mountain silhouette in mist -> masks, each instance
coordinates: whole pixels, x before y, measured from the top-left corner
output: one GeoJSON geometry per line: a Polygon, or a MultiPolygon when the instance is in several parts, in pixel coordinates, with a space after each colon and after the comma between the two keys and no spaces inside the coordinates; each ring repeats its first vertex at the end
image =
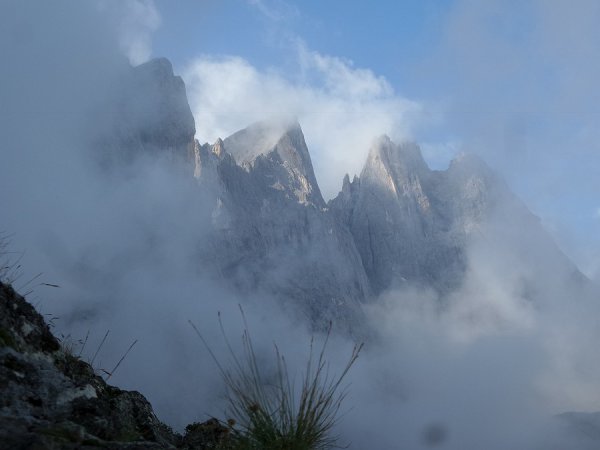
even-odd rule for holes
{"type": "Polygon", "coordinates": [[[430,289],[443,304],[463,283],[470,270],[470,253],[474,242],[492,252],[509,252],[522,266],[518,277],[519,293],[525,301],[539,302],[556,283],[580,287],[587,280],[558,248],[540,222],[510,190],[506,183],[477,156],[463,154],[456,157],[445,171],[429,169],[417,144],[411,142],[395,143],[386,136],[375,138],[360,175],[343,180],[341,193],[327,203],[323,200],[300,124],[295,120],[258,122],[210,145],[193,141],[194,123],[181,79],[173,75],[171,64],[163,58],[135,67],[122,97],[124,119],[117,119],[119,132],[105,138],[103,151],[124,151],[136,154],[164,154],[184,167],[181,175],[196,180],[199,189],[212,203],[210,232],[198,242],[198,264],[204,272],[244,294],[269,294],[291,310],[300,311],[318,329],[333,320],[347,330],[360,330],[364,321],[363,305],[376,302],[379,295],[391,289],[410,287],[430,289]],[[145,117],[159,117],[160,124],[144,121],[145,117]]]}

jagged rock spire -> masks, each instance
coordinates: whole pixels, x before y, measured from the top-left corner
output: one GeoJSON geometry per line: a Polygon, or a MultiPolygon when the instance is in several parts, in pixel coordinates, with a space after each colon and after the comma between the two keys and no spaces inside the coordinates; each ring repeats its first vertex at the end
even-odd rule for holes
{"type": "Polygon", "coordinates": [[[311,159],[302,130],[298,122],[294,120],[283,122],[258,122],[246,128],[235,133],[223,141],[223,149],[233,157],[237,164],[249,171],[263,173],[263,179],[275,189],[287,191],[301,203],[310,203],[320,207],[325,206],[314,172],[311,159]]]}

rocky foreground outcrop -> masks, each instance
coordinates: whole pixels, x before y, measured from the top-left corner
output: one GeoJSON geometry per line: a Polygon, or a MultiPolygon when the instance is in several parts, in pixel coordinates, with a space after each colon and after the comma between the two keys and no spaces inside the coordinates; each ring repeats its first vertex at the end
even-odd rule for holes
{"type": "Polygon", "coordinates": [[[204,423],[189,425],[185,436],[179,435],[157,419],[148,401],[139,392],[122,390],[107,384],[90,365],[72,354],[54,337],[41,315],[10,286],[0,283],[0,449],[175,449],[199,449],[218,448],[218,444],[226,438],[228,429],[214,419],[204,423]]]}

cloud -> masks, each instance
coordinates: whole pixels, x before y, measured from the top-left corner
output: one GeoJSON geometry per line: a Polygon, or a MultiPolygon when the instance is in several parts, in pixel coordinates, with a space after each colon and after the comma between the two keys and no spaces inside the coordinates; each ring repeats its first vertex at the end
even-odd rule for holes
{"type": "Polygon", "coordinates": [[[299,11],[296,6],[282,0],[247,0],[247,3],[256,8],[263,16],[272,21],[279,22],[299,15],[299,11]]]}
{"type": "Polygon", "coordinates": [[[153,0],[127,0],[123,1],[113,0],[99,0],[98,4],[101,10],[109,14],[117,26],[119,43],[120,48],[127,57],[132,65],[137,65],[145,62],[149,60],[152,54],[152,33],[160,27],[161,23],[161,18],[153,0]]]}
{"type": "Polygon", "coordinates": [[[359,174],[373,139],[382,134],[387,134],[398,140],[408,139],[421,114],[421,107],[418,102],[406,99],[396,94],[388,82],[368,69],[356,68],[351,61],[319,54],[299,44],[297,48],[297,71],[290,76],[275,70],[260,70],[241,57],[218,57],[206,56],[198,58],[183,71],[183,77],[186,82],[191,107],[196,120],[197,136],[199,140],[212,142],[219,137],[225,137],[255,121],[282,117],[296,117],[302,125],[312,158],[318,181],[325,198],[335,196],[339,190],[344,174],[359,174]]]}
{"type": "Polygon", "coordinates": [[[600,20],[600,5],[593,1],[570,2],[559,0],[519,2],[458,0],[443,21],[442,38],[430,55],[424,57],[423,72],[437,75],[426,82],[432,92],[441,92],[445,99],[443,107],[444,128],[459,137],[464,150],[482,155],[491,166],[502,173],[514,190],[543,218],[560,223],[556,228],[567,232],[554,235],[568,253],[582,266],[586,266],[585,246],[599,248],[593,236],[598,234],[598,224],[590,217],[584,217],[580,211],[594,210],[600,185],[594,169],[600,164],[600,137],[597,126],[598,118],[600,64],[597,55],[600,50],[600,31],[595,24],[600,20]]]}
{"type": "Polygon", "coordinates": [[[413,286],[406,286],[388,291],[366,308],[373,329],[378,332],[377,347],[369,347],[353,376],[352,400],[361,407],[347,415],[343,425],[346,435],[352,436],[356,448],[429,448],[423,437],[432,426],[443,429],[444,438],[441,447],[450,449],[471,448],[594,448],[566,439],[552,416],[565,410],[592,411],[598,410],[597,375],[600,371],[600,363],[594,355],[598,332],[595,322],[598,313],[597,294],[571,281],[569,268],[556,264],[547,240],[540,239],[529,219],[513,214],[508,225],[506,211],[500,208],[490,223],[484,226],[470,239],[466,259],[467,271],[460,288],[448,296],[440,297],[435,291],[413,286]],[[363,424],[365,416],[378,419],[363,424]],[[554,447],[562,438],[569,441],[554,447]]]}

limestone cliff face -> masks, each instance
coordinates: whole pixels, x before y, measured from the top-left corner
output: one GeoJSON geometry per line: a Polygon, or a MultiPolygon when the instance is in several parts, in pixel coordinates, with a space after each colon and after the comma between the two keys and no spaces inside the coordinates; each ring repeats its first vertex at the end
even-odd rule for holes
{"type": "Polygon", "coordinates": [[[283,303],[304,313],[315,326],[321,327],[330,320],[335,320],[345,327],[359,328],[362,317],[361,303],[369,297],[369,289],[360,258],[348,229],[337,222],[334,216],[327,211],[315,178],[310,158],[300,126],[294,123],[285,127],[278,125],[271,127],[264,123],[254,125],[210,146],[196,146],[196,173],[200,184],[214,189],[215,201],[213,220],[215,231],[210,240],[206,255],[218,269],[219,275],[232,282],[243,292],[263,292],[274,296],[283,303]]]}
{"type": "Polygon", "coordinates": [[[464,231],[457,224],[451,207],[441,196],[445,189],[443,176],[428,169],[416,144],[397,145],[384,136],[373,145],[360,176],[351,183],[346,179],[341,193],[329,205],[336,215],[351,231],[374,292],[379,293],[397,283],[414,282],[425,285],[451,285],[461,278],[456,276],[463,264],[464,231]]]}

